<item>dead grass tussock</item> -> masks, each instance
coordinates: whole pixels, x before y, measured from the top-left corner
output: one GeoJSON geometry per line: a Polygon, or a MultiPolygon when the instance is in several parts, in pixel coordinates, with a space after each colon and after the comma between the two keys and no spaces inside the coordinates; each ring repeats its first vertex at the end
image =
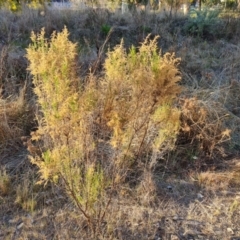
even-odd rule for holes
{"type": "Polygon", "coordinates": [[[7,173],[6,169],[2,168],[1,170],[0,168],[0,196],[4,196],[10,194],[11,186],[11,178],[9,174],[7,173]]]}
{"type": "Polygon", "coordinates": [[[23,126],[25,121],[28,119],[24,120],[25,110],[24,90],[22,90],[22,91],[18,97],[14,99],[0,99],[0,120],[1,118],[0,125],[0,143],[3,147],[9,140],[16,141],[18,141],[20,137],[24,134],[23,126]]]}
{"type": "Polygon", "coordinates": [[[221,173],[213,172],[207,171],[209,172],[205,172],[199,173],[199,174],[197,178],[200,185],[208,189],[219,190],[225,190],[229,188],[233,178],[233,173],[231,172],[223,172],[221,173]]]}
{"type": "MultiPolygon", "coordinates": [[[[199,149],[207,154],[211,155],[218,145],[224,142],[229,140],[231,136],[231,129],[227,128],[225,123],[229,114],[224,114],[220,105],[214,101],[212,101],[208,98],[207,100],[202,100],[195,98],[188,98],[184,100],[182,108],[182,130],[183,136],[179,136],[192,144],[196,143],[199,149]]],[[[200,90],[200,95],[204,92],[200,90]]],[[[183,139],[179,142],[184,141],[183,139]]]]}
{"type": "Polygon", "coordinates": [[[1,91],[0,96],[0,145],[2,146],[1,151],[9,144],[13,146],[15,143],[20,142],[20,137],[30,131],[29,130],[33,124],[34,107],[30,106],[29,102],[31,97],[31,90],[29,87],[30,84],[26,78],[26,61],[23,57],[23,50],[19,50],[18,48],[10,46],[10,44],[1,46],[0,59],[0,87],[1,91]]]}
{"type": "Polygon", "coordinates": [[[201,172],[197,174],[196,179],[198,183],[200,186],[210,190],[217,191],[227,191],[232,188],[238,188],[240,184],[240,168],[239,159],[237,159],[234,161],[227,162],[228,168],[229,169],[224,169],[216,171],[211,171],[201,172]]]}
{"type": "MultiPolygon", "coordinates": [[[[149,198],[147,197],[152,197],[157,193],[157,189],[156,182],[154,179],[154,176],[152,172],[146,169],[145,170],[143,174],[142,173],[141,179],[139,185],[137,189],[138,194],[136,195],[141,196],[147,200],[149,198]]],[[[148,205],[150,202],[149,200],[149,202],[148,205]]]]}

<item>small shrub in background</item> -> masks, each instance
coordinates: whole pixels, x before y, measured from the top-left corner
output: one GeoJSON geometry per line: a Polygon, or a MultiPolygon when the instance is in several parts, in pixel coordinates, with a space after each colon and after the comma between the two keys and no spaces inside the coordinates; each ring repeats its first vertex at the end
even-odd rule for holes
{"type": "Polygon", "coordinates": [[[103,24],[101,27],[101,31],[104,35],[108,35],[109,31],[110,33],[111,28],[112,27],[107,24],[103,24]]]}
{"type": "Polygon", "coordinates": [[[184,27],[184,31],[189,34],[193,36],[196,36],[202,38],[206,38],[214,36],[218,33],[217,31],[217,27],[219,22],[219,18],[220,10],[209,10],[206,8],[202,10],[198,10],[192,9],[189,13],[189,17],[184,27]]]}

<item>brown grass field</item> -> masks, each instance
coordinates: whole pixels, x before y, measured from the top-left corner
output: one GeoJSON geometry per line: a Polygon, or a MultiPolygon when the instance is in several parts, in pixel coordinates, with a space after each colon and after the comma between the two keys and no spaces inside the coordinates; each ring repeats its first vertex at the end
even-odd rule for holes
{"type": "MultiPolygon", "coordinates": [[[[6,9],[0,9],[0,240],[32,240],[109,239],[175,240],[179,239],[214,240],[240,240],[240,27],[239,12],[223,12],[212,20],[206,19],[198,24],[180,12],[171,16],[165,11],[142,11],[122,14],[119,10],[90,8],[83,11],[77,10],[32,9],[23,6],[21,12],[13,13],[6,9]],[[156,157],[149,158],[147,153],[139,150],[132,165],[126,165],[124,172],[130,174],[114,189],[104,189],[103,206],[107,207],[101,218],[92,218],[90,223],[71,199],[71,194],[67,193],[63,182],[50,181],[42,185],[38,184],[40,178],[39,167],[32,163],[31,158],[44,156],[42,147],[51,148],[46,136],[41,147],[29,138],[40,128],[39,123],[42,113],[34,88],[33,75],[29,70],[29,61],[26,50],[31,42],[31,32],[39,33],[44,26],[48,40],[54,31],[61,32],[65,25],[68,30],[70,42],[77,43],[77,53],[75,64],[76,77],[80,78],[83,85],[91,78],[96,85],[105,77],[107,53],[123,40],[127,53],[132,45],[138,48],[148,35],[151,40],[157,35],[157,45],[162,54],[170,53],[181,59],[178,69],[181,77],[179,84],[182,90],[174,101],[174,108],[179,108],[181,125],[173,147],[156,157]]],[[[102,137],[94,157],[108,161],[116,155],[108,143],[110,131],[109,125],[97,133],[102,137]]],[[[117,174],[122,178],[121,173],[108,170],[108,174],[117,174]]]]}

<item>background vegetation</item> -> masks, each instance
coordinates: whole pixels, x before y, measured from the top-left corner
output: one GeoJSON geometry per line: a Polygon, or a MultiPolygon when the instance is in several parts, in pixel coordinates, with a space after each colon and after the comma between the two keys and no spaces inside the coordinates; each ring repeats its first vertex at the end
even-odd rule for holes
{"type": "Polygon", "coordinates": [[[124,13],[118,8],[96,8],[96,2],[87,9],[55,9],[47,5],[38,8],[22,4],[16,11],[6,6],[0,10],[0,180],[0,238],[7,239],[215,239],[239,238],[239,195],[240,167],[239,163],[240,139],[239,119],[240,115],[239,79],[240,55],[239,44],[240,25],[238,12],[224,9],[192,9],[185,15],[180,5],[166,4],[163,9],[135,8],[124,13]]]}

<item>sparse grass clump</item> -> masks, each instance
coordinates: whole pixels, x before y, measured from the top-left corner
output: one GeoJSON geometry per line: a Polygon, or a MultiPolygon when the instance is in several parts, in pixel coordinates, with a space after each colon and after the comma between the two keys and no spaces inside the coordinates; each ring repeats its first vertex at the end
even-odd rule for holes
{"type": "Polygon", "coordinates": [[[23,209],[30,212],[33,212],[37,206],[36,195],[33,190],[34,186],[33,182],[31,182],[32,179],[27,175],[26,174],[26,178],[22,180],[23,181],[19,184],[18,185],[16,189],[16,196],[15,203],[23,209]]]}
{"type": "Polygon", "coordinates": [[[0,152],[4,150],[7,145],[15,143],[20,142],[20,137],[25,134],[26,134],[26,130],[31,124],[31,120],[28,119],[28,108],[26,103],[24,93],[25,95],[25,89],[21,89],[19,96],[14,97],[7,99],[0,98],[0,144],[1,148],[0,152]]]}
{"type": "Polygon", "coordinates": [[[6,169],[0,169],[0,196],[4,196],[10,193],[11,187],[11,178],[9,174],[7,173],[6,169]]]}

